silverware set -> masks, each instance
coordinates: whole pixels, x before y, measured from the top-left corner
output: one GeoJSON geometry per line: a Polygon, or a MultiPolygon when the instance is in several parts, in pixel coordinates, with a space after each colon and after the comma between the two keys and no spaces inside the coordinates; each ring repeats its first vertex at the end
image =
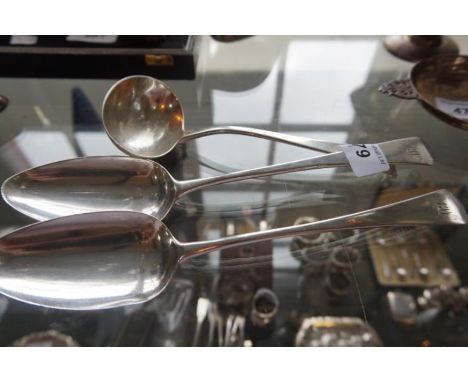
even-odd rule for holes
{"type": "MultiPolygon", "coordinates": [[[[243,127],[212,128],[194,133],[185,133],[182,106],[173,92],[163,83],[149,77],[133,76],[122,80],[112,87],[104,99],[103,116],[108,135],[119,148],[135,157],[91,157],[66,160],[30,169],[7,179],[2,186],[2,195],[6,202],[18,211],[41,222],[17,230],[0,238],[0,292],[10,297],[33,304],[54,308],[80,310],[118,307],[148,301],[159,295],[169,284],[180,264],[194,257],[217,250],[271,239],[323,232],[390,226],[453,225],[466,224],[468,215],[450,191],[441,190],[387,205],[330,219],[206,241],[183,243],[176,239],[161,220],[167,215],[178,198],[193,191],[219,184],[284,173],[331,167],[349,167],[349,161],[338,144],[301,138],[243,127]],[[169,152],[177,143],[216,133],[243,134],[287,143],[329,153],[317,157],[231,173],[204,179],[175,180],[164,167],[146,158],[154,158],[169,152]]],[[[380,143],[379,147],[391,165],[407,164],[432,165],[433,159],[420,139],[413,137],[380,143]]],[[[198,301],[200,321],[208,315],[208,309],[203,301],[198,301]]],[[[234,333],[244,324],[232,317],[229,330],[234,333]]],[[[199,328],[193,342],[198,342],[199,328]]]]}

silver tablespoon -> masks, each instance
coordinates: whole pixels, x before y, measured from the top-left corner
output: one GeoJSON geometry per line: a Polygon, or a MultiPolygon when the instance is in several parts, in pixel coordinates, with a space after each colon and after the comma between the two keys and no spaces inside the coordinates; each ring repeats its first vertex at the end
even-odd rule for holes
{"type": "Polygon", "coordinates": [[[225,133],[236,134],[268,139],[322,152],[329,153],[339,151],[339,144],[335,143],[294,136],[260,129],[236,126],[228,126],[214,127],[192,132],[184,131],[184,115],[181,102],[172,90],[163,82],[148,76],[139,75],[123,78],[114,84],[107,93],[103,101],[102,113],[104,125],[107,133],[114,144],[125,153],[133,156],[145,158],[155,158],[165,155],[174,148],[177,144],[208,135],[225,133]]]}
{"type": "Polygon", "coordinates": [[[27,226],[7,235],[0,239],[0,293],[28,303],[55,308],[79,310],[109,308],[145,302],[159,295],[170,282],[179,264],[199,255],[225,248],[284,237],[289,237],[323,231],[391,226],[446,225],[466,224],[468,218],[463,208],[449,191],[440,190],[399,202],[351,214],[311,223],[199,242],[183,243],[174,238],[168,228],[154,217],[140,213],[120,211],[90,213],[63,217],[27,226]]]}
{"type": "MultiPolygon", "coordinates": [[[[174,179],[164,167],[150,160],[128,157],[90,157],[73,159],[52,163],[27,170],[11,177],[4,182],[1,189],[4,200],[18,211],[37,220],[46,220],[57,217],[81,213],[102,211],[125,210],[146,213],[160,219],[164,218],[178,198],[192,191],[214,185],[247,179],[297,171],[334,167],[347,167],[349,163],[343,152],[329,154],[302,160],[226,174],[208,178],[179,181],[174,179]]],[[[428,165],[433,163],[432,158],[419,138],[406,138],[398,140],[381,143],[380,147],[391,164],[407,163],[428,165]]]]}

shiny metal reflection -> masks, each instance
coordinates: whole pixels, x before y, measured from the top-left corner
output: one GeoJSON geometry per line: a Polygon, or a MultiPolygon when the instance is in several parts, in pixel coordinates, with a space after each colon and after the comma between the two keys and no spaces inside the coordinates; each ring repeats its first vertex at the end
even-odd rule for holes
{"type": "Polygon", "coordinates": [[[403,80],[395,80],[382,84],[379,88],[379,92],[392,96],[408,99],[419,99],[428,110],[443,120],[457,127],[468,129],[468,56],[456,55],[450,55],[448,54],[435,56],[418,62],[411,70],[409,79],[403,80]]]}
{"type": "Polygon", "coordinates": [[[138,75],[127,77],[120,80],[112,86],[104,98],[102,110],[103,120],[106,131],[111,140],[119,149],[133,156],[145,158],[155,158],[165,155],[179,143],[204,136],[216,134],[237,134],[268,139],[322,152],[330,153],[338,150],[339,144],[335,143],[294,136],[266,130],[235,126],[224,126],[208,128],[193,132],[186,132],[184,128],[184,115],[181,102],[174,92],[163,82],[151,77],[138,75]]]}
{"type": "Polygon", "coordinates": [[[448,191],[441,190],[395,203],[352,214],[306,224],[244,234],[208,241],[185,243],[178,242],[165,225],[153,217],[141,213],[120,211],[91,213],[63,217],[27,226],[7,235],[0,239],[0,293],[22,301],[47,307],[76,310],[110,308],[145,302],[159,295],[168,285],[177,269],[178,264],[192,257],[225,248],[248,244],[264,240],[308,234],[313,232],[388,226],[425,225],[452,225],[467,224],[468,218],[462,206],[448,191]]]}
{"type": "Polygon", "coordinates": [[[120,149],[131,154],[144,157],[157,157],[168,153],[184,135],[184,117],[181,105],[173,91],[162,82],[147,76],[131,76],[123,79],[113,85],[104,98],[102,113],[105,127],[110,138],[120,149]]]}
{"type": "MultiPolygon", "coordinates": [[[[26,215],[38,220],[46,220],[57,217],[89,212],[121,210],[141,212],[163,219],[171,209],[176,199],[192,191],[219,184],[272,175],[314,169],[334,167],[348,167],[349,163],[342,151],[335,153],[292,162],[241,171],[209,178],[180,181],[175,180],[163,166],[149,160],[127,157],[92,157],[71,159],[33,168],[13,176],[4,182],[1,189],[4,200],[15,209],[26,215]]],[[[433,163],[433,159],[419,138],[407,138],[379,144],[391,164],[406,163],[429,165],[433,163]]]]}

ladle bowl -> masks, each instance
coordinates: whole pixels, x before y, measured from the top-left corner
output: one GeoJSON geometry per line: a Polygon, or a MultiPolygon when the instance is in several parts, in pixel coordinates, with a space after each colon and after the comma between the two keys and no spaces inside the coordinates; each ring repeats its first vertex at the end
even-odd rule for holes
{"type": "Polygon", "coordinates": [[[265,130],[238,126],[222,126],[207,128],[192,132],[187,132],[184,127],[184,114],[181,101],[167,84],[152,77],[139,75],[127,77],[116,82],[109,90],[103,100],[102,111],[104,126],[108,135],[114,144],[124,152],[130,155],[143,158],[155,158],[163,156],[169,152],[179,143],[183,143],[193,139],[214,134],[237,134],[268,139],[326,153],[337,151],[339,147],[338,143],[322,141],[265,130]]]}
{"type": "Polygon", "coordinates": [[[121,80],[112,86],[104,98],[102,111],[104,124],[107,133],[113,143],[125,152],[140,157],[151,158],[163,156],[173,149],[184,135],[184,115],[180,101],[172,90],[164,83],[148,76],[132,76],[121,80]]]}

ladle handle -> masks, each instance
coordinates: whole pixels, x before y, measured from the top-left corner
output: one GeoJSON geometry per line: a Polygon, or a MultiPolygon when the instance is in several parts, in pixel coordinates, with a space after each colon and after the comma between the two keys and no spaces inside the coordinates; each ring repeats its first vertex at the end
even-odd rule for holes
{"type": "Polygon", "coordinates": [[[332,154],[328,154],[302,160],[285,163],[252,169],[239,171],[208,178],[197,179],[180,181],[176,181],[177,197],[179,197],[195,190],[215,185],[238,181],[248,179],[268,176],[286,173],[316,169],[335,167],[346,167],[350,165],[344,153],[340,151],[332,154]]]}
{"type": "Polygon", "coordinates": [[[339,150],[339,144],[331,142],[317,140],[301,137],[266,130],[237,126],[221,126],[219,127],[213,127],[193,132],[188,132],[182,137],[181,142],[184,142],[201,137],[217,134],[235,134],[267,139],[304,148],[326,153],[331,153],[339,150]]]}
{"type": "Polygon", "coordinates": [[[392,226],[442,225],[466,224],[468,220],[465,210],[452,194],[445,190],[440,190],[398,202],[343,216],[305,224],[233,236],[214,240],[181,244],[185,248],[185,253],[181,260],[183,261],[194,256],[226,248],[284,237],[289,237],[323,231],[330,231],[346,229],[369,228],[392,226]]]}

